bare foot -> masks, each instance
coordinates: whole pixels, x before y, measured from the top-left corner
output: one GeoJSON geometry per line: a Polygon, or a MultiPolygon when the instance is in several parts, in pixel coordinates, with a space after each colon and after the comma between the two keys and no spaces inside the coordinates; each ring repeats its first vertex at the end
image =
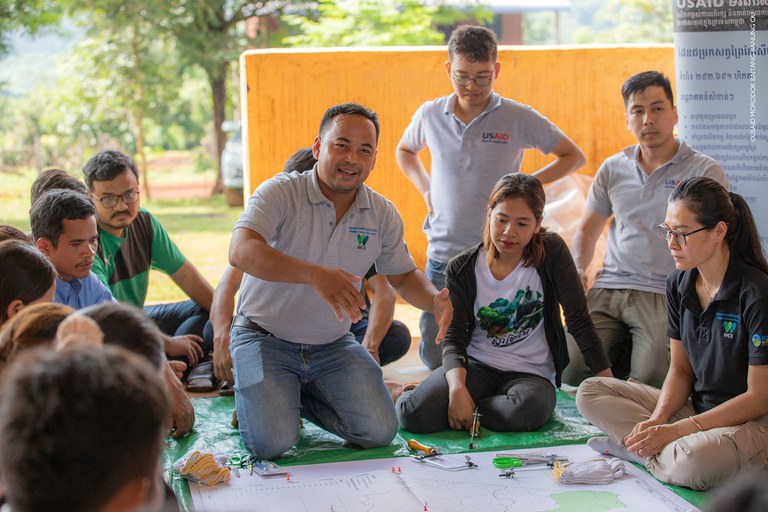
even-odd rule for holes
{"type": "Polygon", "coordinates": [[[403,392],[412,390],[419,384],[415,382],[405,383],[401,383],[394,381],[389,381],[385,380],[384,382],[389,391],[394,403],[397,403],[397,399],[401,396],[403,392]]]}

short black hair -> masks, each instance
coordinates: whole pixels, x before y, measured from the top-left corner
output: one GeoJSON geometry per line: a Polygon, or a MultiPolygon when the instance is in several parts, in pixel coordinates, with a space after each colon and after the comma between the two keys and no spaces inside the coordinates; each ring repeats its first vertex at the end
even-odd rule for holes
{"type": "Polygon", "coordinates": [[[673,108],[675,104],[672,88],[669,79],[662,73],[655,71],[645,71],[634,75],[627,79],[622,86],[622,94],[624,101],[625,109],[628,105],[629,101],[632,96],[650,87],[657,86],[663,88],[665,95],[669,100],[673,108]]]}
{"type": "Polygon", "coordinates": [[[93,181],[111,181],[127,170],[130,170],[138,180],[139,176],[137,167],[133,159],[121,152],[113,150],[103,150],[92,157],[85,165],[83,169],[84,180],[89,190],[93,190],[93,181]]]}
{"type": "Polygon", "coordinates": [[[4,372],[3,394],[0,398],[0,464],[9,504],[14,511],[45,511],[49,510],[94,512],[101,509],[127,483],[149,479],[154,483],[162,449],[166,422],[170,413],[169,401],[161,374],[141,358],[119,347],[106,346],[101,348],[70,348],[59,352],[44,348],[25,351],[4,372]]]}
{"type": "Polygon", "coordinates": [[[357,103],[345,103],[330,107],[324,114],[321,121],[318,133],[321,137],[328,126],[333,119],[339,116],[352,115],[359,115],[364,117],[374,124],[376,135],[376,141],[378,142],[380,127],[377,114],[373,111],[362,105],[357,103]]]}
{"type": "Polygon", "coordinates": [[[95,321],[101,329],[104,335],[104,343],[117,345],[146,358],[158,370],[165,362],[163,346],[163,335],[155,323],[137,307],[130,304],[107,302],[90,306],[80,311],[80,314],[87,316],[95,321]]]}
{"type": "Polygon", "coordinates": [[[312,147],[305,147],[297,150],[289,157],[284,166],[284,172],[289,173],[294,171],[303,172],[312,169],[317,161],[313,155],[312,147]]]}
{"type": "Polygon", "coordinates": [[[454,30],[448,42],[448,53],[451,60],[458,55],[471,62],[487,62],[496,63],[498,55],[498,46],[495,33],[491,30],[482,26],[463,25],[454,30]]]}
{"type": "Polygon", "coordinates": [[[34,181],[31,187],[31,200],[30,204],[34,204],[34,202],[46,192],[55,189],[65,189],[72,190],[87,195],[88,190],[84,183],[60,168],[51,168],[43,171],[34,181]]]}
{"type": "Polygon", "coordinates": [[[55,189],[47,192],[35,201],[30,212],[30,218],[32,233],[35,240],[46,237],[56,248],[60,236],[63,230],[63,220],[80,220],[96,214],[95,206],[92,200],[84,194],[64,189],[55,189]]]}

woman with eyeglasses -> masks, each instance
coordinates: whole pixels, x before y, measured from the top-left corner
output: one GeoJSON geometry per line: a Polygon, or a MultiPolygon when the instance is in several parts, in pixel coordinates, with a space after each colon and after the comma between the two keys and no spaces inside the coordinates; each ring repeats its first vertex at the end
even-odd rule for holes
{"type": "Polygon", "coordinates": [[[667,279],[668,318],[671,358],[670,367],[661,390],[636,382],[592,378],[582,383],[577,395],[577,406],[585,418],[609,436],[588,441],[594,449],[642,464],[656,477],[664,482],[703,490],[726,480],[749,466],[758,468],[768,466],[768,264],[762,250],[754,219],[744,199],[709,178],[698,177],[682,181],[669,197],[665,221],[659,228],[675,261],[676,268],[667,279]]]}

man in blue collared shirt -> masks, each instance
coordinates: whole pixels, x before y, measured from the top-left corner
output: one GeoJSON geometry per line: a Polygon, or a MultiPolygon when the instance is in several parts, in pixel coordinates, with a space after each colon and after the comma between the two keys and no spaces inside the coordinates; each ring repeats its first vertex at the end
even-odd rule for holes
{"type": "Polygon", "coordinates": [[[30,212],[32,234],[39,249],[54,265],[58,273],[54,302],[65,304],[77,309],[104,302],[115,301],[111,293],[91,271],[98,242],[94,204],[87,196],[71,190],[57,189],[46,193],[36,200],[30,212]]]}

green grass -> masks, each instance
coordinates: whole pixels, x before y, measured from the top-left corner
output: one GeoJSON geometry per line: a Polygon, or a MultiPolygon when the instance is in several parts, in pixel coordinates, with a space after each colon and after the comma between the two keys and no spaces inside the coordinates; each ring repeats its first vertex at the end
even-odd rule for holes
{"type": "MultiPolygon", "coordinates": [[[[206,199],[166,199],[147,201],[142,198],[142,205],[157,217],[188,260],[192,262],[206,279],[214,286],[218,283],[227,263],[227,254],[232,228],[240,213],[240,208],[229,208],[220,194],[206,199]]],[[[16,172],[0,172],[0,224],[11,224],[26,232],[30,230],[28,213],[30,187],[36,176],[36,171],[29,170],[16,172]]],[[[186,296],[167,275],[152,270],[147,303],[152,303],[184,300],[186,296]]],[[[150,184],[196,182],[203,180],[213,181],[212,172],[203,173],[195,172],[190,168],[179,167],[150,174],[150,184]]]]}

